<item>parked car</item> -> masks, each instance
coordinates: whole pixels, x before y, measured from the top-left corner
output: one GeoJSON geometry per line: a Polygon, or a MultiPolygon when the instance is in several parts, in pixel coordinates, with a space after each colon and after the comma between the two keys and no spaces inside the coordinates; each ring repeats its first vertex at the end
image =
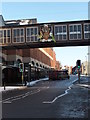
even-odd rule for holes
{"type": "Polygon", "coordinates": [[[65,79],[69,79],[70,77],[68,73],[68,70],[58,70],[60,71],[56,70],[52,70],[50,71],[49,72],[49,79],[52,80],[58,80],[65,79]]]}

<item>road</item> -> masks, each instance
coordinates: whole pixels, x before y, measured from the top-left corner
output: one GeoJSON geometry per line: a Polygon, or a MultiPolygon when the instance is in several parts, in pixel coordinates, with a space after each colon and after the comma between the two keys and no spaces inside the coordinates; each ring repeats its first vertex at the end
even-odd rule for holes
{"type": "MultiPolygon", "coordinates": [[[[88,104],[88,100],[90,100],[90,97],[88,93],[88,89],[79,85],[78,82],[72,84],[77,78],[78,77],[74,75],[72,76],[71,76],[69,80],[67,79],[68,80],[46,81],[42,81],[38,83],[31,87],[28,87],[24,89],[5,92],[2,95],[3,100],[2,103],[2,117],[5,118],[75,118],[79,117],[82,118],[88,118],[88,110],[90,106],[88,104]]],[[[88,81],[88,78],[86,77],[81,77],[81,80],[84,81],[88,81]]]]}

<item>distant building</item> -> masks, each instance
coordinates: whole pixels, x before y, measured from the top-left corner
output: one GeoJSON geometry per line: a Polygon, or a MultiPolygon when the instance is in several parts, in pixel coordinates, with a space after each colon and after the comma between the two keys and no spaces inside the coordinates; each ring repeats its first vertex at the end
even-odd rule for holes
{"type": "Polygon", "coordinates": [[[66,65],[65,64],[64,69],[68,70],[68,73],[71,74],[72,74],[72,66],[68,66],[66,65]]]}
{"type": "Polygon", "coordinates": [[[69,74],[72,74],[72,66],[70,66],[69,69],[69,74]]]}
{"type": "Polygon", "coordinates": [[[60,62],[58,61],[56,61],[56,69],[59,70],[61,69],[60,64],[60,62]]]}
{"type": "Polygon", "coordinates": [[[72,69],[72,74],[77,74],[77,66],[74,66],[72,69]]]}
{"type": "Polygon", "coordinates": [[[37,19],[35,18],[33,19],[26,19],[16,20],[12,20],[4,21],[6,26],[11,26],[24,25],[36,24],[37,23],[37,19]]]}
{"type": "Polygon", "coordinates": [[[90,75],[90,62],[86,61],[82,63],[82,68],[81,66],[82,72],[82,74],[85,75],[90,75]]]}

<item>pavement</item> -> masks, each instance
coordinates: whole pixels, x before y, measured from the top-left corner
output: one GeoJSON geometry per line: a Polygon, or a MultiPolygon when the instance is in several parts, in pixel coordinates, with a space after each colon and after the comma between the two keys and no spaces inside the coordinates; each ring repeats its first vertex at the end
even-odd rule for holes
{"type": "MultiPolygon", "coordinates": [[[[22,85],[24,86],[6,86],[4,91],[4,87],[0,87],[0,92],[5,92],[10,90],[23,89],[25,89],[28,85],[28,87],[31,86],[35,85],[36,83],[41,81],[44,80],[49,80],[49,78],[44,78],[30,82],[27,82],[27,86],[22,85]]],[[[79,85],[78,82],[77,83],[78,86],[85,87],[90,89],[90,84],[89,80],[90,78],[88,76],[82,75],[81,76],[81,80],[79,85]],[[84,78],[83,80],[82,77],[88,77],[88,79],[84,78]],[[85,79],[86,79],[86,80],[85,81],[85,79]]],[[[78,80],[75,81],[72,83],[76,82],[78,80]]]]}
{"type": "Polygon", "coordinates": [[[28,86],[28,87],[31,86],[35,85],[36,83],[41,81],[44,80],[42,81],[47,80],[49,80],[49,78],[44,78],[30,82],[28,82],[27,81],[27,86],[25,86],[24,85],[22,86],[5,86],[5,90],[4,91],[4,86],[2,87],[0,87],[0,92],[4,92],[12,90],[16,90],[19,89],[17,90],[28,88],[26,87],[28,86]]]}
{"type": "Polygon", "coordinates": [[[84,84],[76,84],[79,86],[84,87],[90,89],[90,85],[84,84]]]}
{"type": "Polygon", "coordinates": [[[6,86],[4,91],[4,87],[0,87],[0,92],[5,92],[10,90],[23,89],[27,87],[25,86],[6,86]]]}
{"type": "MultiPolygon", "coordinates": [[[[90,110],[89,100],[90,102],[90,93],[89,95],[90,90],[86,88],[81,87],[76,84],[78,84],[77,80],[77,76],[71,76],[69,80],[68,79],[59,81],[60,80],[54,81],[42,81],[32,87],[27,87],[27,89],[23,90],[18,90],[10,92],[3,92],[2,95],[2,102],[1,100],[2,106],[2,118],[12,118],[10,119],[17,118],[52,118],[85,118],[85,119],[87,118],[89,113],[88,110],[89,108],[90,110]],[[75,81],[74,82],[74,83],[71,82],[75,81]],[[67,91],[67,95],[66,93],[67,91]]],[[[84,77],[80,84],[87,84],[87,79],[84,79],[87,77],[84,77]]]]}
{"type": "Polygon", "coordinates": [[[79,85],[77,81],[77,84],[78,86],[83,87],[90,89],[90,77],[89,76],[81,75],[81,79],[79,85]]]}

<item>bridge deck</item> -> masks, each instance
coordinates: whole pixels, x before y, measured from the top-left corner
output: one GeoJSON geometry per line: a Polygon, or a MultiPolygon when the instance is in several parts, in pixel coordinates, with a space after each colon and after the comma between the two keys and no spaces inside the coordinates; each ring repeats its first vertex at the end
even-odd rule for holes
{"type": "Polygon", "coordinates": [[[34,43],[24,43],[16,44],[2,45],[1,49],[7,49],[5,50],[12,49],[25,49],[36,48],[40,48],[53,47],[62,47],[75,46],[89,46],[90,44],[90,40],[81,40],[83,41],[78,40],[80,41],[76,40],[74,41],[67,41],[53,42],[44,42],[36,43],[38,42],[34,43]]]}
{"type": "Polygon", "coordinates": [[[46,23],[26,25],[10,26],[4,26],[0,28],[0,49],[19,49],[36,48],[53,47],[58,47],[75,46],[89,46],[90,44],[90,20],[81,20],[83,21],[78,21],[64,22],[46,23]],[[47,41],[47,40],[51,40],[52,41],[47,41]],[[42,41],[45,40],[44,42],[42,41]]]}

